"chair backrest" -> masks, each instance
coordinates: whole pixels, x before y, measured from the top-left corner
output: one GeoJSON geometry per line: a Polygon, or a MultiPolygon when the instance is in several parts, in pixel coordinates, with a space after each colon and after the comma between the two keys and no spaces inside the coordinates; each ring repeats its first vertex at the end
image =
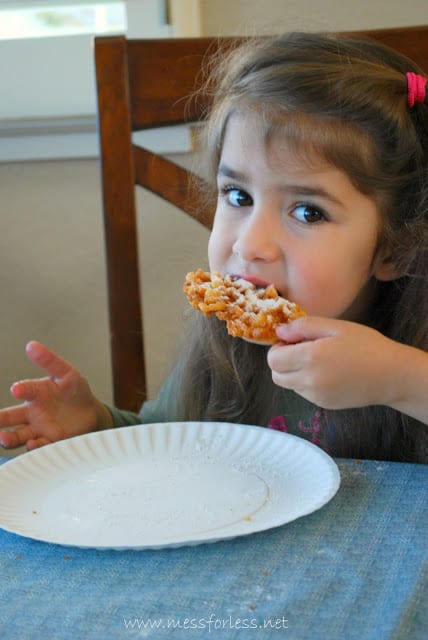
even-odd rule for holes
{"type": "MultiPolygon", "coordinates": [[[[132,136],[133,131],[198,121],[208,105],[200,99],[189,101],[201,78],[201,70],[209,55],[225,44],[232,45],[241,39],[219,38],[129,40],[122,36],[95,38],[96,73],[106,251],[114,403],[121,408],[137,410],[146,397],[146,377],[136,224],[135,185],[139,185],[158,195],[193,216],[194,209],[188,197],[188,172],[180,166],[133,143],[132,136]]],[[[428,66],[428,25],[357,32],[351,32],[355,35],[374,38],[404,53],[426,70],[428,66]]],[[[198,211],[198,220],[210,228],[213,212],[209,207],[198,211]]]]}

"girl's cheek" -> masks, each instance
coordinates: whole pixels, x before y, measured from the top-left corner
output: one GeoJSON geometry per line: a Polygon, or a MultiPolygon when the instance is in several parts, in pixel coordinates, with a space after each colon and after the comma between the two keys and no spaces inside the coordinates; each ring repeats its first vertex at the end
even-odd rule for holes
{"type": "Polygon", "coordinates": [[[215,220],[213,228],[208,243],[208,260],[211,271],[222,271],[227,261],[233,253],[233,248],[235,235],[231,226],[222,224],[220,220],[215,220]]]}
{"type": "Polygon", "coordinates": [[[311,315],[323,315],[336,306],[335,302],[337,290],[336,284],[329,274],[324,271],[321,265],[312,264],[309,268],[307,262],[295,272],[295,276],[289,284],[289,296],[295,300],[311,315]]]}
{"type": "Polygon", "coordinates": [[[210,236],[210,240],[208,246],[208,261],[210,270],[213,271],[218,270],[217,265],[218,260],[217,255],[217,247],[214,241],[212,241],[210,236]]]}
{"type": "Polygon", "coordinates": [[[211,270],[214,264],[217,251],[216,244],[217,244],[216,239],[216,234],[215,230],[213,230],[209,238],[208,245],[208,259],[210,267],[211,270]]]}

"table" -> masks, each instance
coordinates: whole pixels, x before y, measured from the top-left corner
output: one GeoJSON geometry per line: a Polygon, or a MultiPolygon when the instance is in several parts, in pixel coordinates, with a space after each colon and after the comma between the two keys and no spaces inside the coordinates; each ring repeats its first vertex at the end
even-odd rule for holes
{"type": "Polygon", "coordinates": [[[288,638],[292,640],[418,640],[427,638],[428,622],[427,555],[428,525],[427,510],[428,466],[370,461],[337,460],[343,483],[333,500],[319,511],[276,529],[232,540],[205,545],[152,551],[101,551],[58,546],[28,539],[0,530],[0,635],[1,639],[116,640],[138,638],[170,639],[215,638],[239,639],[264,638],[288,638]]]}

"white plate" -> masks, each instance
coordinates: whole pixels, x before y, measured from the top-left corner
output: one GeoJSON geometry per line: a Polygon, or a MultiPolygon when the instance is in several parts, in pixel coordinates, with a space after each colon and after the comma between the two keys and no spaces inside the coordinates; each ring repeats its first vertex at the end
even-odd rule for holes
{"type": "Polygon", "coordinates": [[[195,544],[240,536],[278,526],[319,509],[335,495],[340,483],[339,471],[333,460],[319,448],[301,438],[259,427],[223,423],[187,422],[141,425],[93,433],[52,444],[17,457],[0,467],[0,527],[17,534],[56,544],[103,549],[142,549],[195,544]]]}

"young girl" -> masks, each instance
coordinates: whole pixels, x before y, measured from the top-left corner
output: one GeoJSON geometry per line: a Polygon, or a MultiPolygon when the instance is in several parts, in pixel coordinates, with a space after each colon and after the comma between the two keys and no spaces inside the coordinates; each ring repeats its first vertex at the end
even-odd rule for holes
{"type": "Polygon", "coordinates": [[[16,382],[11,394],[25,403],[0,411],[0,425],[15,428],[0,433],[0,442],[7,448],[25,444],[29,450],[59,439],[107,427],[171,420],[217,420],[261,425],[301,435],[322,446],[333,455],[426,462],[428,458],[428,272],[427,247],[428,211],[428,112],[425,77],[415,64],[397,53],[372,42],[312,34],[294,34],[250,42],[224,57],[207,86],[215,86],[214,100],[205,130],[212,180],[218,195],[214,225],[209,244],[210,270],[240,276],[259,285],[273,283],[282,295],[298,303],[309,315],[276,330],[281,342],[270,348],[229,337],[223,322],[195,313],[195,321],[182,354],[155,402],[145,403],[139,415],[106,406],[94,397],[87,383],[73,367],[39,343],[28,343],[29,358],[48,373],[49,378],[16,382]]]}

